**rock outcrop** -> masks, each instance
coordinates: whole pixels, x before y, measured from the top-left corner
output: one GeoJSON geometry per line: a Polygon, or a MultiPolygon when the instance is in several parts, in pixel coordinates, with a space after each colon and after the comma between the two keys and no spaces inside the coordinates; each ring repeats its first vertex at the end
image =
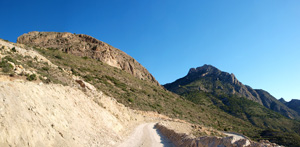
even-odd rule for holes
{"type": "Polygon", "coordinates": [[[106,43],[98,40],[90,36],[82,34],[75,34],[64,32],[65,33],[53,32],[38,32],[31,32],[22,35],[17,39],[17,43],[38,47],[41,47],[54,49],[58,49],[64,52],[72,54],[83,57],[88,57],[99,60],[109,65],[123,70],[131,74],[140,79],[147,80],[158,84],[154,77],[148,72],[146,68],[145,68],[133,58],[122,51],[118,49],[113,47],[106,43]]]}

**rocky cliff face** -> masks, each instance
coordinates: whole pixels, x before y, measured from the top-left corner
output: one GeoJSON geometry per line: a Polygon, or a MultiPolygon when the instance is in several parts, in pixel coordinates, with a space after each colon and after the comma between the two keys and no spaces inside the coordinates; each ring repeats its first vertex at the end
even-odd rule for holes
{"type": "Polygon", "coordinates": [[[294,99],[293,98],[290,102],[286,102],[285,105],[291,109],[295,110],[300,116],[300,100],[294,99]]]}
{"type": "Polygon", "coordinates": [[[172,83],[164,85],[166,88],[176,93],[176,91],[180,90],[182,87],[180,87],[184,85],[189,89],[199,89],[200,91],[211,92],[216,92],[226,94],[233,94],[237,95],[241,97],[245,97],[249,99],[259,103],[262,104],[262,102],[259,97],[259,96],[251,87],[243,85],[240,81],[238,81],[234,74],[230,74],[226,72],[223,72],[216,68],[210,65],[204,65],[204,66],[196,68],[191,68],[186,76],[180,79],[179,79],[172,83]]]}
{"type": "Polygon", "coordinates": [[[259,94],[260,98],[261,99],[264,106],[270,109],[280,113],[285,116],[289,118],[295,119],[294,118],[299,116],[299,114],[297,114],[297,112],[289,108],[283,103],[278,100],[266,91],[262,90],[260,90],[256,89],[255,91],[259,94]]]}
{"type": "Polygon", "coordinates": [[[191,91],[196,90],[207,92],[219,95],[219,94],[234,95],[241,97],[244,97],[248,99],[256,102],[270,109],[280,113],[285,116],[292,119],[299,118],[299,115],[293,110],[287,107],[267,92],[263,90],[257,90],[253,89],[249,86],[243,84],[231,73],[224,72],[210,65],[203,65],[205,66],[195,68],[191,68],[186,76],[175,81],[175,82],[164,85],[164,87],[171,91],[176,93],[181,94],[187,91],[191,91]]]}
{"type": "Polygon", "coordinates": [[[130,56],[118,49],[113,47],[108,44],[98,40],[90,36],[82,34],[75,34],[64,32],[65,33],[51,32],[31,32],[22,35],[17,39],[17,43],[24,44],[32,46],[41,47],[47,48],[58,49],[64,52],[72,54],[83,57],[88,57],[99,60],[109,65],[123,70],[131,74],[140,79],[147,80],[153,82],[158,83],[155,79],[143,66],[130,56]]]}

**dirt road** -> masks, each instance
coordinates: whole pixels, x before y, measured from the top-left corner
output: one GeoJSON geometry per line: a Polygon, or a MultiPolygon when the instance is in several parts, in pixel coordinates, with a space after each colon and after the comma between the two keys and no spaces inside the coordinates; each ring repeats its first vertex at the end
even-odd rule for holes
{"type": "Polygon", "coordinates": [[[233,133],[225,132],[223,132],[224,134],[228,136],[232,136],[233,138],[232,143],[233,143],[241,139],[246,139],[246,143],[245,146],[246,146],[250,145],[250,141],[245,137],[241,135],[233,133]]]}
{"type": "Polygon", "coordinates": [[[118,146],[119,147],[173,147],[174,145],[164,136],[156,129],[154,127],[155,123],[146,123],[138,126],[128,138],[127,140],[118,146]]]}

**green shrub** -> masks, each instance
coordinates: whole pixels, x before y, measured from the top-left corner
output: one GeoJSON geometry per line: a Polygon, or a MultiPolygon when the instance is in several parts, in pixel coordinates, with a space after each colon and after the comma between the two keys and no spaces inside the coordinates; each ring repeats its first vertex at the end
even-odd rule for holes
{"type": "Polygon", "coordinates": [[[13,66],[6,61],[2,60],[2,62],[0,62],[0,67],[1,67],[3,72],[5,73],[9,73],[13,71],[13,66]]]}
{"type": "Polygon", "coordinates": [[[72,74],[77,75],[75,76],[80,76],[80,72],[79,74],[74,68],[71,68],[72,74]]]}
{"type": "Polygon", "coordinates": [[[128,101],[132,103],[135,101],[131,98],[128,98],[128,101]]]}
{"type": "Polygon", "coordinates": [[[28,62],[27,60],[27,65],[30,67],[34,67],[34,63],[30,60],[28,62]]]}
{"type": "Polygon", "coordinates": [[[43,69],[41,70],[43,70],[48,72],[50,68],[46,66],[41,68],[43,69]]]}
{"type": "Polygon", "coordinates": [[[13,52],[16,52],[16,50],[14,46],[12,49],[13,52]]]}
{"type": "Polygon", "coordinates": [[[27,80],[31,81],[36,80],[37,80],[36,74],[32,74],[27,76],[27,80]]]}
{"type": "Polygon", "coordinates": [[[16,63],[16,60],[9,56],[5,56],[2,60],[11,61],[9,62],[16,63]]]}
{"type": "Polygon", "coordinates": [[[89,58],[86,56],[81,58],[83,58],[83,59],[87,60],[89,58]]]}
{"type": "Polygon", "coordinates": [[[62,59],[62,56],[60,55],[56,55],[54,56],[58,59],[62,59]]]}
{"type": "Polygon", "coordinates": [[[49,50],[54,51],[58,49],[52,48],[46,48],[49,50]]]}
{"type": "Polygon", "coordinates": [[[83,77],[85,78],[84,79],[88,82],[94,80],[94,79],[91,75],[87,75],[83,77]]]}

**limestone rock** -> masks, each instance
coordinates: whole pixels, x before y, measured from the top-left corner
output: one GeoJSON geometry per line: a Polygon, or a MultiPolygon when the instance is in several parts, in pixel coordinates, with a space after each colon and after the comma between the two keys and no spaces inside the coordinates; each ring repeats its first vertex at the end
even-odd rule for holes
{"type": "Polygon", "coordinates": [[[8,61],[7,63],[11,64],[14,70],[16,68],[15,64],[12,62],[8,61]]]}
{"type": "Polygon", "coordinates": [[[14,72],[19,75],[24,74],[22,73],[26,71],[25,70],[22,65],[17,65],[14,72]]]}
{"type": "Polygon", "coordinates": [[[28,34],[24,34],[17,39],[17,43],[40,47],[58,49],[64,52],[72,54],[83,57],[88,57],[99,60],[109,65],[123,70],[131,74],[140,79],[144,79],[159,84],[155,79],[143,66],[130,56],[118,49],[113,47],[108,44],[98,40],[90,36],[82,34],[75,34],[64,32],[65,33],[51,32],[38,32],[29,32],[28,34]]]}

